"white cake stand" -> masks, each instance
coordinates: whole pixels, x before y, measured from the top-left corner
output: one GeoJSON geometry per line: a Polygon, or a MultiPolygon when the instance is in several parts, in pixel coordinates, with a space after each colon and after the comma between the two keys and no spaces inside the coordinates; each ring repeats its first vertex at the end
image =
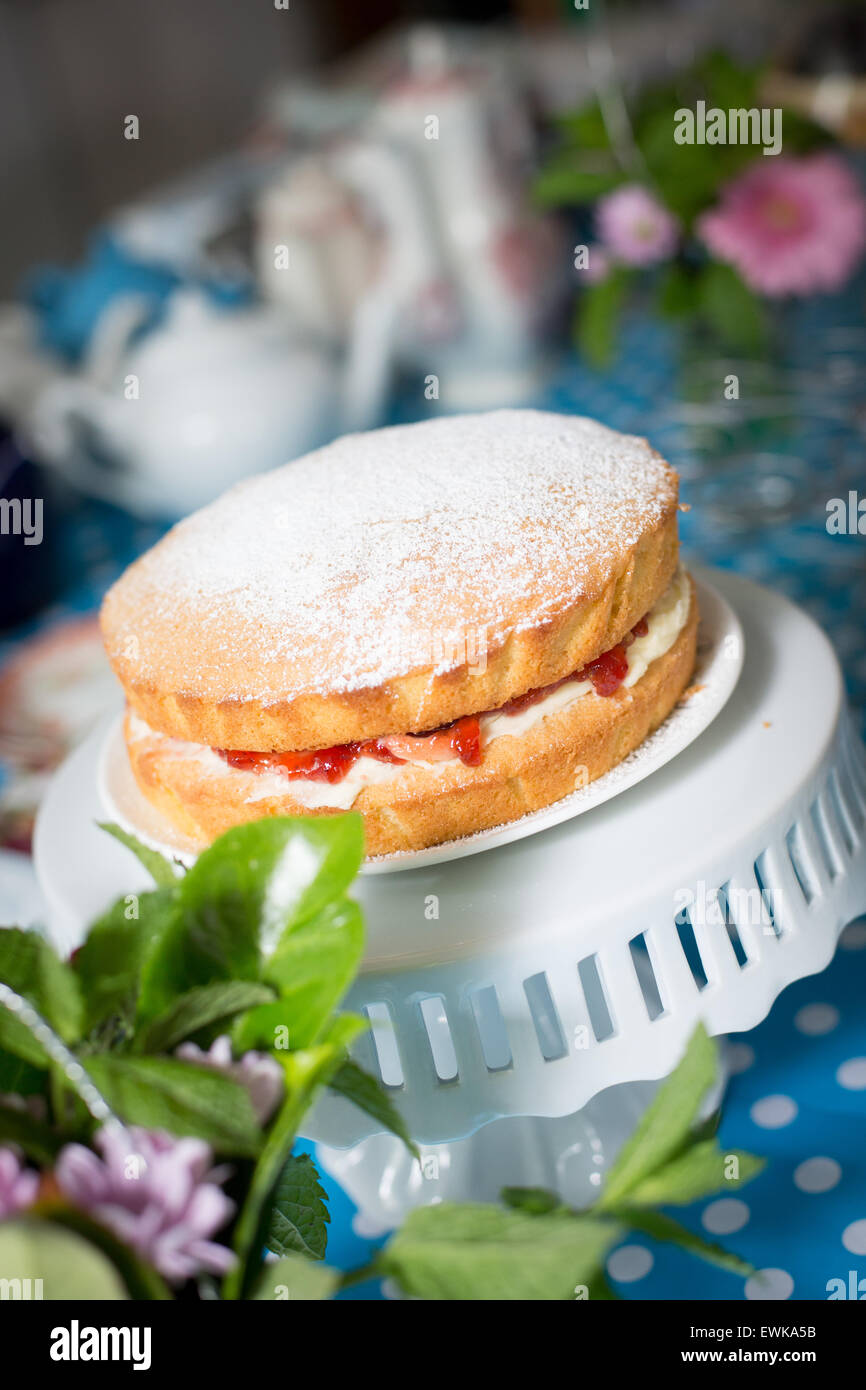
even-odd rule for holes
{"type": "MultiPolygon", "coordinates": [[[[839,666],[824,634],[791,603],[735,575],[706,575],[734,607],[743,625],[747,655],[738,686],[715,722],[690,746],[652,776],[581,817],[487,852],[389,875],[364,875],[355,886],[368,920],[368,957],[346,1005],[370,1016],[374,1031],[359,1044],[359,1061],[379,1073],[423,1149],[421,1167],[355,1107],[329,1094],[318,1103],[306,1126],[323,1163],[355,1199],[368,1232],[395,1226],[408,1206],[445,1197],[491,1199],[504,1184],[545,1184],[576,1205],[587,1201],[659,1079],[672,1070],[699,1018],[715,1034],[746,1030],[761,1021],[784,986],[827,965],[843,926],[866,910],[866,756],[850,725],[839,666]]],[[[106,852],[88,825],[103,814],[96,792],[95,745],[68,764],[46,801],[36,839],[37,868],[59,941],[79,932],[82,910],[106,852]],[[69,829],[61,874],[54,832],[63,814],[69,829]]]]}

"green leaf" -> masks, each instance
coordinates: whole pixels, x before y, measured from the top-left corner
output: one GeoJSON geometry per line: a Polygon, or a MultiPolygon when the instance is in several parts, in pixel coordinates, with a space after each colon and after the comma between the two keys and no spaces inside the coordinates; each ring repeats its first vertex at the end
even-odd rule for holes
{"type": "Polygon", "coordinates": [[[342,894],[356,874],[363,855],[363,820],[357,813],[330,817],[268,818],[239,826],[227,832],[200,856],[178,886],[181,916],[163,937],[144,968],[139,1006],[140,1015],[146,1022],[164,1012],[179,993],[221,980],[260,980],[263,960],[270,956],[286,930],[313,917],[342,894]]]}
{"type": "Polygon", "coordinates": [[[577,1286],[589,1286],[595,1280],[605,1252],[621,1233],[616,1225],[589,1216],[539,1215],[487,1205],[443,1203],[411,1211],[403,1226],[391,1239],[379,1259],[380,1272],[396,1279],[407,1293],[425,1300],[501,1301],[573,1300],[577,1286]]]}
{"type": "Polygon", "coordinates": [[[697,302],[697,277],[678,262],[672,262],[662,273],[657,286],[657,300],[659,311],[663,316],[671,318],[681,318],[693,312],[697,302]]]}
{"type": "Polygon", "coordinates": [[[266,1241],[269,1250],[281,1257],[292,1252],[316,1260],[324,1260],[327,1244],[327,1226],[331,1219],[326,1205],[327,1195],[320,1184],[318,1170],[308,1154],[298,1154],[290,1157],[283,1169],[273,1193],[273,1202],[266,1241]]]}
{"type": "Polygon", "coordinates": [[[79,1235],[48,1222],[25,1218],[5,1221],[0,1227],[0,1279],[13,1281],[42,1280],[41,1296],[47,1300],[124,1300],[128,1295],[119,1274],[103,1253],[79,1235]]]}
{"type": "Polygon", "coordinates": [[[49,1074],[44,1065],[35,1065],[10,1052],[0,1049],[0,1095],[15,1094],[19,1096],[28,1096],[46,1093],[49,1074]]]}
{"type": "Polygon", "coordinates": [[[136,1037],[135,1048],[137,1052],[167,1052],[199,1030],[271,1001],[274,997],[274,990],[269,986],[251,981],[220,982],[195,988],[178,997],[165,1013],[155,1020],[136,1037]]]}
{"type": "Polygon", "coordinates": [[[61,1228],[75,1233],[105,1255],[122,1278],[127,1294],[135,1300],[158,1301],[170,1300],[172,1296],[161,1275],[107,1228],[80,1209],[55,1200],[40,1200],[34,1213],[61,1228]]]}
{"type": "Polygon", "coordinates": [[[157,851],[150,848],[133,835],[114,822],[97,822],[98,826],[130,850],[136,856],[151,875],[157,885],[165,887],[176,883],[179,876],[178,866],[157,851]]]}
{"type": "Polygon", "coordinates": [[[158,889],[154,891],[117,900],[91,928],[85,941],[74,957],[73,968],[80,982],[84,997],[86,1016],[85,1027],[88,1032],[108,1019],[118,1016],[125,1021],[131,1032],[136,995],[144,963],[162,936],[177,921],[179,914],[177,891],[176,887],[158,889]]]}
{"type": "Polygon", "coordinates": [[[301,1301],[320,1301],[330,1298],[338,1286],[339,1277],[336,1272],[297,1254],[289,1254],[274,1262],[267,1263],[263,1268],[251,1296],[254,1300],[301,1301]]]}
{"type": "Polygon", "coordinates": [[[234,1155],[255,1155],[261,1146],[261,1134],[248,1093],[238,1082],[211,1069],[170,1058],[139,1058],[111,1055],[89,1057],[87,1065],[93,1080],[117,1115],[127,1123],[205,1139],[217,1151],[234,1155]]]}
{"type": "Polygon", "coordinates": [[[318,1089],[327,1083],[343,1059],[356,1022],[351,1016],[335,1019],[331,1029],[332,1039],[309,1049],[277,1055],[283,1066],[286,1079],[286,1094],[282,1105],[270,1126],[235,1226],[234,1246],[239,1262],[226,1276],[223,1286],[223,1297],[237,1300],[257,1277],[261,1251],[265,1242],[271,1195],[291,1153],[302,1117],[311,1104],[318,1089]]]}
{"type": "Polygon", "coordinates": [[[592,164],[582,155],[570,152],[556,158],[543,168],[534,181],[533,195],[536,202],[543,207],[576,206],[589,202],[611,191],[625,181],[626,175],[612,160],[605,158],[592,164]]]}
{"type": "Polygon", "coordinates": [[[348,898],[327,904],[313,918],[288,927],[264,969],[265,979],[279,991],[279,999],[252,1010],[240,1021],[235,1036],[240,1050],[259,1045],[274,1047],[277,1027],[286,1029],[289,1048],[305,1048],[316,1041],[354,978],[363,955],[364,941],[363,919],[358,905],[348,898]]]}
{"type": "Polygon", "coordinates": [[[58,1123],[64,1123],[68,1090],[74,1092],[83,1103],[85,1110],[93,1117],[102,1120],[108,1117],[110,1108],[93,1083],[92,1077],[61,1037],[31,1004],[3,983],[0,992],[3,1002],[0,1006],[0,1016],[8,1010],[22,1029],[22,1037],[31,1036],[44,1061],[46,1069],[46,1089],[50,1092],[53,1114],[58,1123]]]}
{"type": "Polygon", "coordinates": [[[741,1151],[722,1151],[715,1139],[695,1144],[632,1187],[628,1193],[628,1206],[633,1207],[652,1207],[664,1205],[685,1205],[719,1191],[735,1191],[759,1173],[765,1166],[765,1160],[741,1151]],[[740,1175],[738,1179],[730,1179],[725,1176],[725,1167],[732,1156],[738,1161],[740,1175]]]}
{"type": "Polygon", "coordinates": [[[385,1129],[400,1138],[415,1158],[419,1157],[418,1148],[412,1140],[402,1116],[377,1079],[365,1071],[351,1059],[346,1059],[330,1079],[329,1088],[350,1101],[371,1117],[385,1129]]]}
{"type": "Polygon", "coordinates": [[[760,300],[745,284],[732,267],[711,261],[703,270],[698,281],[699,307],[705,319],[724,345],[732,350],[757,353],[766,345],[767,329],[765,310],[760,300]]]}
{"type": "MultiPolygon", "coordinates": [[[[75,1041],[80,1035],[83,1021],[83,1009],[78,983],[71,969],[60,960],[47,942],[36,932],[4,927],[0,932],[0,981],[29,1001],[65,1042],[75,1041]]],[[[0,1046],[36,1066],[44,1066],[47,1060],[45,1052],[30,1030],[4,1006],[0,1005],[0,1046]]]]}
{"type": "Polygon", "coordinates": [[[602,282],[584,287],[578,297],[577,308],[576,337],[578,350],[590,365],[598,369],[608,367],[613,359],[618,325],[627,287],[632,273],[615,266],[602,282]]]}
{"type": "Polygon", "coordinates": [[[662,1167],[681,1148],[697,1118],[701,1103],[717,1076],[717,1049],[700,1023],[692,1036],[681,1061],[673,1073],[663,1082],[630,1138],[626,1141],[609,1173],[596,1210],[607,1210],[621,1203],[638,1184],[662,1167]]]}
{"type": "Polygon", "coordinates": [[[13,1143],[19,1146],[29,1158],[39,1165],[50,1166],[57,1152],[62,1145],[63,1139],[52,1130],[50,1126],[34,1118],[28,1111],[5,1104],[0,1104],[0,1144],[13,1143]]]}
{"type": "Polygon", "coordinates": [[[501,1193],[501,1198],[505,1205],[516,1210],[521,1210],[532,1215],[542,1215],[560,1209],[563,1205],[559,1196],[555,1193],[539,1187],[505,1187],[501,1193]]]}
{"type": "Polygon", "coordinates": [[[651,177],[654,191],[661,201],[680,221],[688,233],[695,217],[715,201],[721,185],[736,175],[755,155],[754,147],[737,145],[720,146],[678,145],[673,138],[673,112],[669,108],[649,118],[638,134],[638,143],[651,177]]]}
{"type": "Polygon", "coordinates": [[[554,125],[561,133],[567,145],[579,150],[607,151],[610,146],[607,128],[598,100],[594,99],[585,106],[574,112],[568,112],[554,117],[554,125]]]}
{"type": "Polygon", "coordinates": [[[625,1224],[659,1241],[675,1244],[686,1252],[732,1273],[747,1278],[755,1272],[753,1266],[716,1243],[708,1241],[662,1213],[623,1207],[617,1213],[625,1224]]]}

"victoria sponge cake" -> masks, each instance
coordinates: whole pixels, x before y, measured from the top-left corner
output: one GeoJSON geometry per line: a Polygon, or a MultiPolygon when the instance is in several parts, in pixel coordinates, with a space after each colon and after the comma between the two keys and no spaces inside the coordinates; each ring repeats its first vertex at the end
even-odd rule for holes
{"type": "Polygon", "coordinates": [[[175,828],[202,846],[238,822],[272,815],[362,813],[369,855],[421,848],[506,822],[558,800],[618,764],[666,718],[689,681],[696,651],[697,609],[692,581],[678,565],[677,476],[644,439],[619,434],[590,419],[524,410],[445,418],[345,437],[274,472],[249,479],[181,523],[127,570],[105,597],[101,618],[107,653],[127,695],[126,744],[137,785],[175,828]]]}

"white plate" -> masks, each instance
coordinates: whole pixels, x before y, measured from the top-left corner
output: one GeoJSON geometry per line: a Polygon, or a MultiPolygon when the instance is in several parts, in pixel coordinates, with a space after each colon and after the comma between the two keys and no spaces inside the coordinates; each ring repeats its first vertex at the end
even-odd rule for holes
{"type": "MultiPolygon", "coordinates": [[[[533,835],[592,809],[643,780],[687,747],[718,715],[733,691],[743,666],[744,646],[740,621],[726,600],[705,581],[695,575],[701,616],[696,667],[689,697],[678,704],[663,725],[631,755],[605,775],[554,804],[504,825],[422,850],[400,852],[367,860],[361,871],[365,875],[398,872],[465,857],[533,835]]],[[[140,792],[129,765],[119,716],[107,734],[100,759],[99,790],[108,818],[116,821],[147,844],[189,864],[196,856],[195,846],[171,826],[140,792]]]]}

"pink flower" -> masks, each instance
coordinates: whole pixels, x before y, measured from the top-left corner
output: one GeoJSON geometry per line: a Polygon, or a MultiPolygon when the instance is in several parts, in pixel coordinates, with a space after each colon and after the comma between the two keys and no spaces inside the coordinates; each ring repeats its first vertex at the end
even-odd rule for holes
{"type": "Polygon", "coordinates": [[[723,190],[720,204],[697,220],[697,230],[714,256],[733,265],[751,288],[768,296],[838,290],[852,273],[866,245],[866,202],[846,164],[835,154],[823,154],[802,158],[759,159],[723,190]]]}
{"type": "Polygon", "coordinates": [[[79,1144],[66,1145],[58,1157],[55,1174],[59,1187],[67,1197],[108,1228],[171,1281],[180,1283],[200,1271],[222,1274],[235,1262],[231,1250],[208,1239],[226,1223],[235,1206],[217,1184],[226,1174],[211,1168],[211,1151],[205,1142],[191,1138],[177,1139],[165,1133],[134,1128],[126,1130],[114,1125],[101,1128],[94,1141],[104,1157],[79,1144]]]}
{"type": "Polygon", "coordinates": [[[30,1205],[36,1198],[39,1182],[39,1175],[34,1171],[24,1168],[17,1154],[10,1147],[1,1147],[0,1152],[0,1218],[8,1217],[30,1205]]]}
{"type": "Polygon", "coordinates": [[[649,190],[638,184],[629,184],[619,188],[599,200],[596,209],[596,228],[599,236],[614,258],[627,265],[642,266],[654,264],[670,257],[676,248],[679,232],[679,223],[649,190]]]}
{"type": "Polygon", "coordinates": [[[208,1051],[204,1051],[191,1041],[176,1048],[175,1055],[182,1060],[218,1071],[233,1078],[246,1088],[259,1121],[263,1124],[268,1120],[281,1099],[284,1087],[283,1069],[273,1058],[263,1053],[248,1051],[237,1061],[233,1060],[230,1037],[224,1034],[215,1040],[208,1051]]]}

